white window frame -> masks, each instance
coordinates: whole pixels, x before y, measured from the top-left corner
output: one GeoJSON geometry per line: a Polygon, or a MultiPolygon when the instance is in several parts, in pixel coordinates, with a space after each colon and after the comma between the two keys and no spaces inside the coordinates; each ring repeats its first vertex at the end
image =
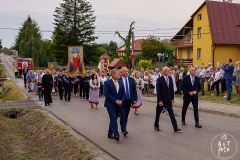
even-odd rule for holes
{"type": "Polygon", "coordinates": [[[202,20],[202,14],[198,14],[198,20],[202,20]]]}
{"type": "Polygon", "coordinates": [[[198,28],[198,38],[202,38],[202,28],[198,28]]]}

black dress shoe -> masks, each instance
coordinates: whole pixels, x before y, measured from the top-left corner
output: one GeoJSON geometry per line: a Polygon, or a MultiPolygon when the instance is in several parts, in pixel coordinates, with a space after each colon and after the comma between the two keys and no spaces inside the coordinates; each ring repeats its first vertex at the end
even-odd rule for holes
{"type": "Polygon", "coordinates": [[[44,105],[47,106],[47,104],[44,105]]]}
{"type": "Polygon", "coordinates": [[[117,141],[121,140],[120,139],[119,136],[115,136],[114,140],[115,139],[117,141]]]}
{"type": "Polygon", "coordinates": [[[156,131],[160,131],[162,130],[158,127],[154,127],[154,128],[156,131]]]}
{"type": "Polygon", "coordinates": [[[50,105],[50,103],[47,104],[50,105]]]}
{"type": "Polygon", "coordinates": [[[108,135],[109,140],[110,139],[114,139],[114,136],[112,135],[108,135]]]}
{"type": "Polygon", "coordinates": [[[129,133],[126,131],[123,132],[124,137],[127,137],[125,136],[129,133]]]}
{"type": "Polygon", "coordinates": [[[202,128],[202,126],[198,124],[196,124],[195,127],[198,128],[202,128]]]}
{"type": "Polygon", "coordinates": [[[182,121],[182,125],[186,126],[187,125],[186,122],[182,121]]]}
{"type": "Polygon", "coordinates": [[[178,128],[177,128],[173,130],[175,131],[173,132],[180,132],[182,130],[178,128]]]}
{"type": "Polygon", "coordinates": [[[228,99],[225,101],[230,101],[232,99],[228,99]]]}

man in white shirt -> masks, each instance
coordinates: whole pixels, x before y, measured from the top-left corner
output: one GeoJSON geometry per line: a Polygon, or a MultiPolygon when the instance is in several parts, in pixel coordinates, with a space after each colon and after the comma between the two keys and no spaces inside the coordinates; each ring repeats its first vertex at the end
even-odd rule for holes
{"type": "MultiPolygon", "coordinates": [[[[212,64],[210,61],[208,64],[208,68],[206,70],[206,77],[207,81],[208,81],[212,74],[211,70],[212,68],[212,64]]],[[[208,91],[211,91],[210,86],[210,84],[208,84],[208,91]]]]}
{"type": "Polygon", "coordinates": [[[200,78],[201,92],[202,96],[204,96],[204,84],[206,75],[206,71],[203,65],[201,65],[200,69],[201,69],[200,73],[198,77],[200,78]]]}

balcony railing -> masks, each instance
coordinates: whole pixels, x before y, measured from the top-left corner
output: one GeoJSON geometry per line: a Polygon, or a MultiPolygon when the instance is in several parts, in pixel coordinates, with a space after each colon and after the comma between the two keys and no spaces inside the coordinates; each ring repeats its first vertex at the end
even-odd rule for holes
{"type": "Polygon", "coordinates": [[[193,45],[193,40],[186,40],[180,39],[177,39],[173,40],[173,47],[192,47],[193,45]]]}

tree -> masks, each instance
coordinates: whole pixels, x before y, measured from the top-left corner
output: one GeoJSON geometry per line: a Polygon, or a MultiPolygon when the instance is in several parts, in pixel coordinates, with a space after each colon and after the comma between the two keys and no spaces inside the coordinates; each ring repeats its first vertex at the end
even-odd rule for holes
{"type": "MultiPolygon", "coordinates": [[[[142,54],[145,59],[152,59],[154,61],[158,61],[157,53],[167,53],[168,55],[169,56],[173,54],[176,50],[172,45],[172,43],[170,43],[169,39],[165,39],[161,40],[158,38],[151,36],[150,37],[143,41],[142,46],[142,54]]],[[[166,58],[165,59],[166,61],[166,58]]]]}
{"type": "Polygon", "coordinates": [[[107,51],[100,45],[94,44],[92,45],[84,45],[84,63],[87,64],[98,63],[100,59],[99,58],[107,51]]]}
{"type": "Polygon", "coordinates": [[[19,44],[19,55],[29,58],[33,58],[33,60],[35,64],[39,64],[39,59],[41,50],[42,40],[42,36],[40,30],[40,29],[37,24],[34,20],[33,21],[29,15],[28,18],[25,22],[24,27],[24,28],[21,32],[21,36],[20,38],[21,40],[19,44]]]}
{"type": "Polygon", "coordinates": [[[125,47],[125,51],[126,55],[124,59],[125,63],[129,66],[127,67],[131,67],[131,62],[130,49],[132,37],[132,33],[135,28],[132,26],[136,23],[134,21],[130,24],[130,28],[126,37],[125,38],[117,31],[114,33],[117,34],[120,39],[124,42],[124,45],[121,47],[125,47]]]}
{"type": "Polygon", "coordinates": [[[64,0],[64,2],[60,4],[60,7],[55,8],[54,21],[54,30],[52,38],[53,38],[53,52],[57,62],[62,65],[66,65],[68,61],[68,46],[72,46],[87,45],[87,47],[96,39],[98,38],[94,36],[94,31],[96,27],[94,25],[96,18],[96,16],[94,16],[94,12],[92,9],[92,5],[88,2],[85,1],[87,0],[64,0]]]}
{"type": "Polygon", "coordinates": [[[173,60],[172,56],[171,54],[168,58],[168,60],[166,64],[168,64],[166,65],[170,67],[171,65],[172,67],[174,63],[173,60]]]}
{"type": "Polygon", "coordinates": [[[110,41],[109,45],[108,43],[99,44],[106,50],[106,51],[109,56],[112,57],[117,57],[118,55],[117,51],[116,51],[118,48],[117,43],[113,41],[110,41]]]}
{"type": "Polygon", "coordinates": [[[2,40],[0,38],[0,49],[4,48],[2,46],[2,40]]]}
{"type": "Polygon", "coordinates": [[[28,17],[24,22],[22,25],[22,26],[19,30],[18,34],[15,38],[15,42],[13,48],[13,49],[18,51],[19,53],[20,56],[19,45],[21,41],[21,35],[23,31],[24,29],[25,31],[26,25],[26,24],[31,23],[32,23],[32,20],[30,16],[28,16],[28,17]]]}

